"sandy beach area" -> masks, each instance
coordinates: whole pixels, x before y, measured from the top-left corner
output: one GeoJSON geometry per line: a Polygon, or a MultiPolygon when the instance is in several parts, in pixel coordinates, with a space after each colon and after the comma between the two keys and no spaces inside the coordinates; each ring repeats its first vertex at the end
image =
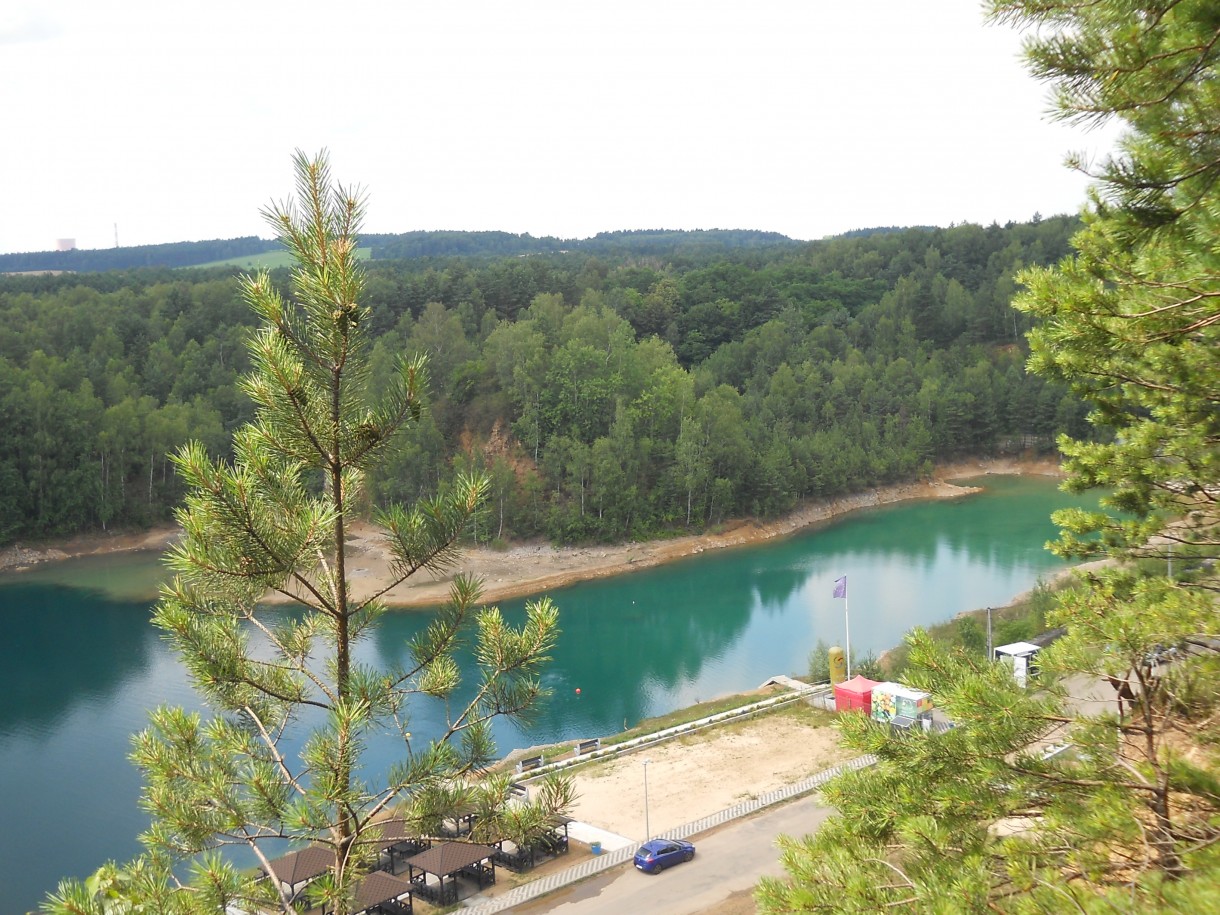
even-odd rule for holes
{"type": "MultiPolygon", "coordinates": [[[[794,513],[774,521],[739,520],[726,523],[714,532],[655,541],[581,547],[556,547],[543,543],[517,543],[503,550],[472,548],[465,550],[457,570],[483,580],[485,601],[496,601],[528,594],[539,594],[579,581],[629,573],[707,551],[756,543],[791,534],[856,510],[915,499],[953,498],[973,491],[953,481],[989,473],[1027,473],[1059,475],[1058,464],[1052,461],[1022,461],[1013,459],[977,461],[941,468],[932,480],[874,489],[841,498],[807,503],[794,513]]],[[[48,544],[16,544],[0,550],[0,570],[15,571],[45,562],[120,551],[163,549],[179,535],[177,527],[167,526],[146,532],[85,535],[48,544]]],[[[383,533],[371,524],[357,523],[350,533],[348,563],[353,593],[357,599],[367,598],[387,580],[390,556],[383,533]]],[[[385,594],[386,603],[404,607],[434,606],[447,600],[452,574],[438,577],[423,571],[385,594]]]]}
{"type": "Polygon", "coordinates": [[[852,757],[839,745],[837,729],[827,726],[815,727],[792,716],[774,714],[673,740],[633,754],[575,769],[578,799],[572,814],[575,819],[639,841],[644,835],[643,759],[649,759],[648,827],[657,835],[817,774],[852,757]]]}

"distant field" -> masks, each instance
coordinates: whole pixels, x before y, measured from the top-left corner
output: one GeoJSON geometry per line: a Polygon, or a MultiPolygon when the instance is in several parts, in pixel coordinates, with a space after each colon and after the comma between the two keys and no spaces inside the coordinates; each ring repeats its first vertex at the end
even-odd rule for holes
{"type": "MultiPolygon", "coordinates": [[[[239,256],[179,269],[197,269],[230,266],[253,270],[261,268],[272,269],[280,267],[291,267],[294,263],[292,256],[288,251],[278,250],[256,254],[239,256]]],[[[372,247],[362,247],[357,249],[357,257],[361,260],[368,260],[371,256],[372,247]]]]}

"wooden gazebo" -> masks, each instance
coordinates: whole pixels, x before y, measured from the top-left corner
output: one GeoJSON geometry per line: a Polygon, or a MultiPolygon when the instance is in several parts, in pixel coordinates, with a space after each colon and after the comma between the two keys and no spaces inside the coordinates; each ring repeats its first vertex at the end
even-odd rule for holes
{"type": "Polygon", "coordinates": [[[371,915],[412,915],[413,911],[412,893],[414,889],[412,884],[383,871],[375,871],[362,878],[356,885],[354,894],[355,904],[353,912],[371,915]]]}
{"type": "Polygon", "coordinates": [[[295,898],[307,884],[332,868],[335,862],[335,855],[332,849],[316,845],[311,845],[272,861],[263,870],[268,877],[276,881],[285,891],[290,898],[295,898]]]}
{"type": "Polygon", "coordinates": [[[458,891],[457,876],[462,875],[470,877],[478,882],[480,887],[495,884],[495,849],[489,846],[462,842],[443,842],[406,860],[409,879],[416,893],[429,901],[444,905],[456,903],[458,891]],[[436,876],[440,886],[433,888],[427,881],[428,875],[436,876]]]}
{"type": "Polygon", "coordinates": [[[430,848],[432,844],[430,839],[419,837],[407,824],[403,818],[395,817],[371,824],[364,834],[368,837],[375,828],[377,834],[375,839],[369,840],[362,837],[362,842],[367,842],[388,858],[388,870],[395,875],[400,871],[400,863],[410,857],[430,848]]]}

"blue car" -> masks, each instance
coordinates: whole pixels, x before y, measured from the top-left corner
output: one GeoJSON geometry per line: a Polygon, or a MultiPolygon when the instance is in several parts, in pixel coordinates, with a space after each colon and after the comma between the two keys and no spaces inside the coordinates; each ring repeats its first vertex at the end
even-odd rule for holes
{"type": "Polygon", "coordinates": [[[646,842],[639,848],[634,857],[634,866],[645,873],[655,874],[670,866],[690,860],[695,856],[695,847],[691,842],[675,839],[654,839],[646,842]]]}

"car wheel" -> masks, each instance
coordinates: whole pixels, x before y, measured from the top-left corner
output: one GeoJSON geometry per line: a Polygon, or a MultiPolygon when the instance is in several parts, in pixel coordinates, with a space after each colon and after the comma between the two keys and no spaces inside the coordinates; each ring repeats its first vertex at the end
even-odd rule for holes
{"type": "Polygon", "coordinates": [[[653,871],[654,875],[656,874],[660,874],[664,868],[664,866],[661,862],[657,862],[653,871]]]}
{"type": "Polygon", "coordinates": [[[688,850],[684,855],[683,860],[687,862],[691,861],[694,856],[694,850],[688,850]]]}

